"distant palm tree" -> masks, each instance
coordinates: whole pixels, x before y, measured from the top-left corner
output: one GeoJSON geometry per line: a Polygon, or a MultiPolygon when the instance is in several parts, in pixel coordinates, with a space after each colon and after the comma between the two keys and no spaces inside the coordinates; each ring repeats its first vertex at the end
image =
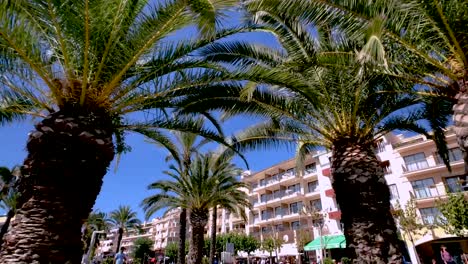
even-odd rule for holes
{"type": "Polygon", "coordinates": [[[141,221],[137,217],[137,213],[132,210],[130,206],[119,206],[119,208],[109,213],[109,218],[106,220],[110,223],[111,227],[117,229],[118,233],[117,245],[116,246],[116,251],[119,251],[122,239],[124,232],[126,232],[130,229],[135,229],[140,227],[141,221]]]}
{"type": "MultiPolygon", "coordinates": [[[[83,235],[84,251],[86,252],[90,246],[94,246],[95,245],[90,245],[92,233],[95,231],[108,231],[108,229],[109,225],[107,221],[107,217],[106,213],[98,211],[93,211],[89,216],[84,225],[83,235]]],[[[99,239],[97,238],[95,243],[99,245],[99,239]]]]}
{"type": "Polygon", "coordinates": [[[11,170],[5,167],[0,167],[1,188],[0,191],[0,208],[7,210],[7,217],[0,231],[0,239],[2,239],[9,227],[11,220],[14,216],[18,207],[19,194],[16,188],[16,183],[18,179],[20,172],[20,167],[16,166],[11,170]]]}
{"type": "Polygon", "coordinates": [[[219,26],[224,7],[234,4],[233,0],[216,1],[208,0],[176,0],[158,1],[136,0],[129,1],[119,0],[93,1],[86,0],[56,1],[35,0],[31,1],[0,1],[0,125],[30,116],[40,118],[29,136],[26,148],[28,154],[22,172],[25,176],[19,183],[18,188],[24,200],[11,228],[12,236],[6,236],[0,258],[1,263],[33,262],[50,263],[79,262],[81,256],[80,229],[90,212],[102,185],[103,177],[116,154],[128,150],[124,138],[125,131],[145,134],[145,131],[165,129],[191,132],[213,136],[211,129],[196,127],[189,118],[174,118],[167,113],[177,108],[176,100],[198,87],[223,78],[223,71],[217,66],[204,61],[196,54],[198,49],[218,39],[235,33],[243,29],[215,29],[214,25],[219,26]],[[192,29],[194,25],[201,29],[202,35],[195,33],[197,37],[181,39],[170,38],[182,29],[192,29]]]}
{"type": "MultiPolygon", "coordinates": [[[[169,155],[166,157],[166,161],[172,161],[177,170],[179,177],[186,178],[188,174],[188,170],[191,164],[192,157],[199,152],[199,149],[209,141],[207,139],[199,140],[197,135],[192,133],[175,132],[172,137],[161,133],[148,135],[149,141],[150,142],[163,147],[169,151],[169,155]]],[[[147,218],[159,210],[165,208],[169,210],[177,208],[181,210],[179,217],[179,243],[177,260],[177,264],[185,264],[185,245],[186,237],[187,209],[182,204],[183,200],[181,199],[168,201],[157,194],[143,200],[142,205],[146,213],[147,218]]],[[[160,189],[161,185],[156,185],[150,184],[147,189],[165,192],[164,189],[160,189]]],[[[202,119],[198,119],[197,122],[203,123],[202,119]]]]}
{"type": "MultiPolygon", "coordinates": [[[[189,218],[192,229],[189,254],[189,264],[200,264],[202,260],[204,240],[204,230],[207,224],[209,216],[209,210],[213,208],[216,212],[216,207],[219,206],[239,215],[245,219],[245,208],[251,206],[247,194],[242,188],[247,188],[246,184],[238,181],[237,177],[242,171],[232,163],[232,155],[226,154],[217,155],[212,153],[208,153],[197,157],[192,164],[189,171],[190,177],[185,181],[176,182],[184,192],[189,214],[189,218]]],[[[214,229],[216,233],[216,227],[214,229]]]]}

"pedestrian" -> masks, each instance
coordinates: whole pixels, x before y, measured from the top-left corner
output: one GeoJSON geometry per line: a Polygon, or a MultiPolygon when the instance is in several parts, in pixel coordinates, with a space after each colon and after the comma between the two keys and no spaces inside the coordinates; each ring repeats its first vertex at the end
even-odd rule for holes
{"type": "Polygon", "coordinates": [[[127,257],[125,253],[125,247],[121,247],[120,250],[120,252],[115,255],[114,263],[117,264],[123,264],[127,261],[127,257]]]}
{"type": "Polygon", "coordinates": [[[447,250],[447,249],[443,244],[441,247],[440,255],[442,260],[444,264],[455,264],[455,263],[452,256],[451,255],[447,250]]]}

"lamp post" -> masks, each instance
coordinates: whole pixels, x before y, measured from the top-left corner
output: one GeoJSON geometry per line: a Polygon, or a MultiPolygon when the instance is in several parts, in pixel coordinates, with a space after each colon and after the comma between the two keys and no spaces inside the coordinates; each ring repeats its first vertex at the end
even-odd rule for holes
{"type": "Polygon", "coordinates": [[[93,231],[90,244],[89,247],[86,258],[86,262],[83,263],[90,263],[91,259],[91,253],[95,243],[96,235],[99,234],[104,234],[107,232],[103,231],[93,231]]]}

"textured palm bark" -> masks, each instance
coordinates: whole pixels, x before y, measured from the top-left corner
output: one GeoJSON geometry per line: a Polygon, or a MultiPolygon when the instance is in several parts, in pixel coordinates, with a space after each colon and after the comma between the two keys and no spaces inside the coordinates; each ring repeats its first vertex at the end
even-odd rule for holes
{"type": "Polygon", "coordinates": [[[383,170],[370,144],[360,144],[345,140],[340,142],[336,142],[332,150],[332,169],[333,185],[336,195],[336,199],[342,212],[341,221],[344,225],[344,233],[346,238],[347,246],[355,252],[355,263],[391,264],[402,263],[402,257],[395,223],[390,210],[390,193],[385,179],[383,170]]]}
{"type": "Polygon", "coordinates": [[[177,264],[185,264],[185,259],[186,255],[185,250],[186,232],[187,216],[187,209],[181,209],[181,211],[179,217],[179,245],[177,259],[177,264]]]}
{"type": "Polygon", "coordinates": [[[190,223],[192,228],[190,246],[188,264],[201,264],[203,255],[204,235],[205,228],[208,222],[208,218],[209,212],[206,210],[192,210],[189,215],[190,223]]]}
{"type": "Polygon", "coordinates": [[[81,228],[88,216],[94,204],[101,187],[103,178],[114,156],[114,146],[112,140],[112,128],[110,118],[105,115],[94,114],[80,115],[72,110],[55,112],[44,119],[35,126],[36,130],[30,133],[27,145],[28,155],[23,164],[21,176],[18,180],[18,190],[21,194],[15,219],[11,221],[11,226],[3,239],[3,244],[0,256],[0,263],[80,263],[82,253],[81,234],[81,228]]]}
{"type": "Polygon", "coordinates": [[[118,231],[118,236],[116,248],[115,252],[119,252],[120,251],[121,243],[123,236],[123,232],[124,232],[123,228],[119,228],[118,231]]]}
{"type": "Polygon", "coordinates": [[[212,213],[212,220],[211,235],[210,254],[209,258],[210,262],[210,264],[214,263],[216,248],[216,244],[217,226],[217,207],[214,207],[212,213]]]}
{"type": "Polygon", "coordinates": [[[457,141],[462,152],[465,164],[465,174],[468,173],[468,81],[463,80],[459,80],[456,84],[459,91],[455,98],[457,101],[453,107],[454,115],[453,117],[454,121],[454,131],[457,137],[457,141]]]}

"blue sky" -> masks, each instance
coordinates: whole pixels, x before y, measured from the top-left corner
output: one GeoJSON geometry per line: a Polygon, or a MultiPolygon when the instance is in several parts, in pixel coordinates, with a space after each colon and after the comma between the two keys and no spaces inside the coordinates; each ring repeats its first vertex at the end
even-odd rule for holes
{"type": "MultiPolygon", "coordinates": [[[[132,151],[122,156],[117,170],[114,163],[110,168],[104,179],[104,183],[101,192],[96,201],[95,208],[107,212],[115,209],[120,205],[131,205],[139,214],[139,218],[144,219],[143,213],[139,205],[142,199],[151,194],[146,188],[148,184],[163,177],[162,171],[166,169],[167,165],[164,160],[167,153],[162,149],[145,142],[143,137],[133,134],[129,134],[127,138],[127,143],[132,146],[132,151]]],[[[0,166],[6,166],[11,167],[17,164],[21,164],[26,156],[25,147],[28,133],[33,129],[33,122],[26,121],[5,126],[0,128],[0,166]]],[[[294,150],[290,150],[282,148],[265,151],[258,151],[246,153],[251,170],[259,170],[281,161],[292,157],[294,150]]],[[[251,118],[240,117],[232,120],[225,124],[225,128],[227,133],[238,131],[247,126],[253,123],[251,118]]],[[[243,162],[238,161],[239,166],[245,168],[243,162]]],[[[161,215],[160,211],[157,215],[161,215]]]]}

